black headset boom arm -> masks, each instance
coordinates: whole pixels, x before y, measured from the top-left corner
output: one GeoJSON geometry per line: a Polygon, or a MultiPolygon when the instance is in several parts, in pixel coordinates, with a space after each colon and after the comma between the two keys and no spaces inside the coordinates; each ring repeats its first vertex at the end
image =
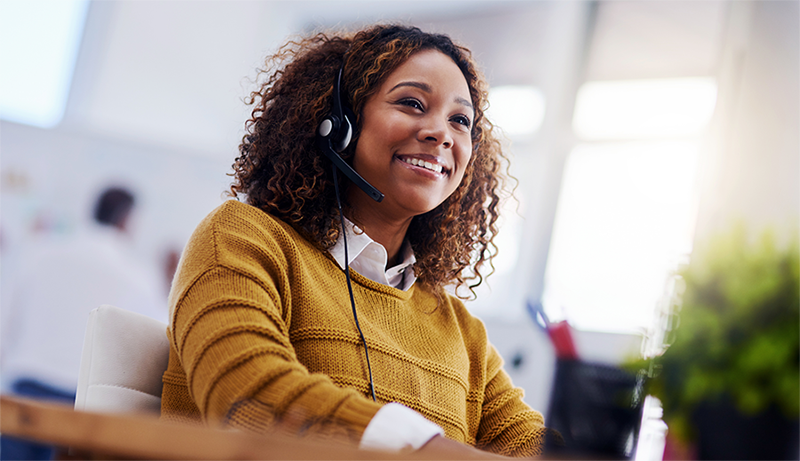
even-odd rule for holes
{"type": "Polygon", "coordinates": [[[365,192],[369,196],[377,202],[381,202],[385,196],[382,193],[369,183],[362,177],[338,154],[334,151],[330,137],[320,137],[317,138],[319,147],[323,152],[337,167],[341,171],[357,186],[365,192]]]}

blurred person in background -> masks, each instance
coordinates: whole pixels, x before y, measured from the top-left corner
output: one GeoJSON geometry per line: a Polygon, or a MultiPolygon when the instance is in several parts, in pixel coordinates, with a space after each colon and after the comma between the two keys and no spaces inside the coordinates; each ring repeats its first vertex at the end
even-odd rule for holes
{"type": "MultiPolygon", "coordinates": [[[[103,304],[110,304],[166,322],[166,303],[159,272],[144,269],[133,255],[129,227],[135,204],[134,194],[122,187],[109,187],[97,198],[93,212],[93,222],[86,231],[76,238],[57,242],[47,242],[24,262],[11,287],[2,307],[2,336],[0,340],[0,367],[3,391],[27,397],[73,403],[76,391],[84,336],[89,312],[103,304]]],[[[2,436],[0,455],[1,459],[50,459],[54,455],[51,447],[2,436]]]]}

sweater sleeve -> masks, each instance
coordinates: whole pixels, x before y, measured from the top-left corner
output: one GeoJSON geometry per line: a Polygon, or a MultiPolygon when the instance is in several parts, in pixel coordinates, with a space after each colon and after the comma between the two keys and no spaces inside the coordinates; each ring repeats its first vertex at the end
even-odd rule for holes
{"type": "Polygon", "coordinates": [[[514,387],[510,378],[502,367],[502,360],[494,347],[489,344],[487,354],[487,378],[481,419],[476,440],[476,447],[506,456],[525,457],[541,454],[546,430],[542,414],[532,409],[524,402],[522,389],[514,387]]]}
{"type": "Polygon", "coordinates": [[[189,393],[206,422],[213,425],[235,427],[258,432],[280,428],[294,434],[340,435],[357,444],[367,425],[380,406],[351,390],[338,387],[325,375],[311,373],[299,362],[289,338],[290,294],[287,281],[290,271],[281,256],[281,242],[271,242],[264,230],[252,227],[252,220],[243,220],[222,227],[212,219],[200,225],[186,248],[171,296],[172,332],[173,344],[186,375],[189,393]]]}

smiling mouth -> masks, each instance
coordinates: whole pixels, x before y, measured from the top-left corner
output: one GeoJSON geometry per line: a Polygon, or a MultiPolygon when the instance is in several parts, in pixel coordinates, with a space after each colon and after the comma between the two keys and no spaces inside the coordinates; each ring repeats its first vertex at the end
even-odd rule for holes
{"type": "Polygon", "coordinates": [[[420,159],[414,158],[400,158],[400,160],[404,162],[415,166],[424,168],[431,171],[438,173],[446,173],[447,171],[442,165],[429,162],[420,159]]]}

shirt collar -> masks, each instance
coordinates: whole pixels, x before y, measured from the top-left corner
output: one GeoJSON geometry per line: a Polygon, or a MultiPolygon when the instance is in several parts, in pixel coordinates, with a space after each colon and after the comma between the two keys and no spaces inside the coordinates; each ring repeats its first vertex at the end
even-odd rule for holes
{"type": "MultiPolygon", "coordinates": [[[[404,290],[408,290],[412,286],[416,279],[412,266],[416,261],[411,245],[405,240],[400,250],[402,261],[396,266],[386,269],[388,254],[383,246],[371,238],[362,230],[348,219],[344,218],[350,268],[376,282],[404,290]]],[[[341,268],[344,269],[344,242],[341,234],[336,243],[329,251],[341,268]]]]}

